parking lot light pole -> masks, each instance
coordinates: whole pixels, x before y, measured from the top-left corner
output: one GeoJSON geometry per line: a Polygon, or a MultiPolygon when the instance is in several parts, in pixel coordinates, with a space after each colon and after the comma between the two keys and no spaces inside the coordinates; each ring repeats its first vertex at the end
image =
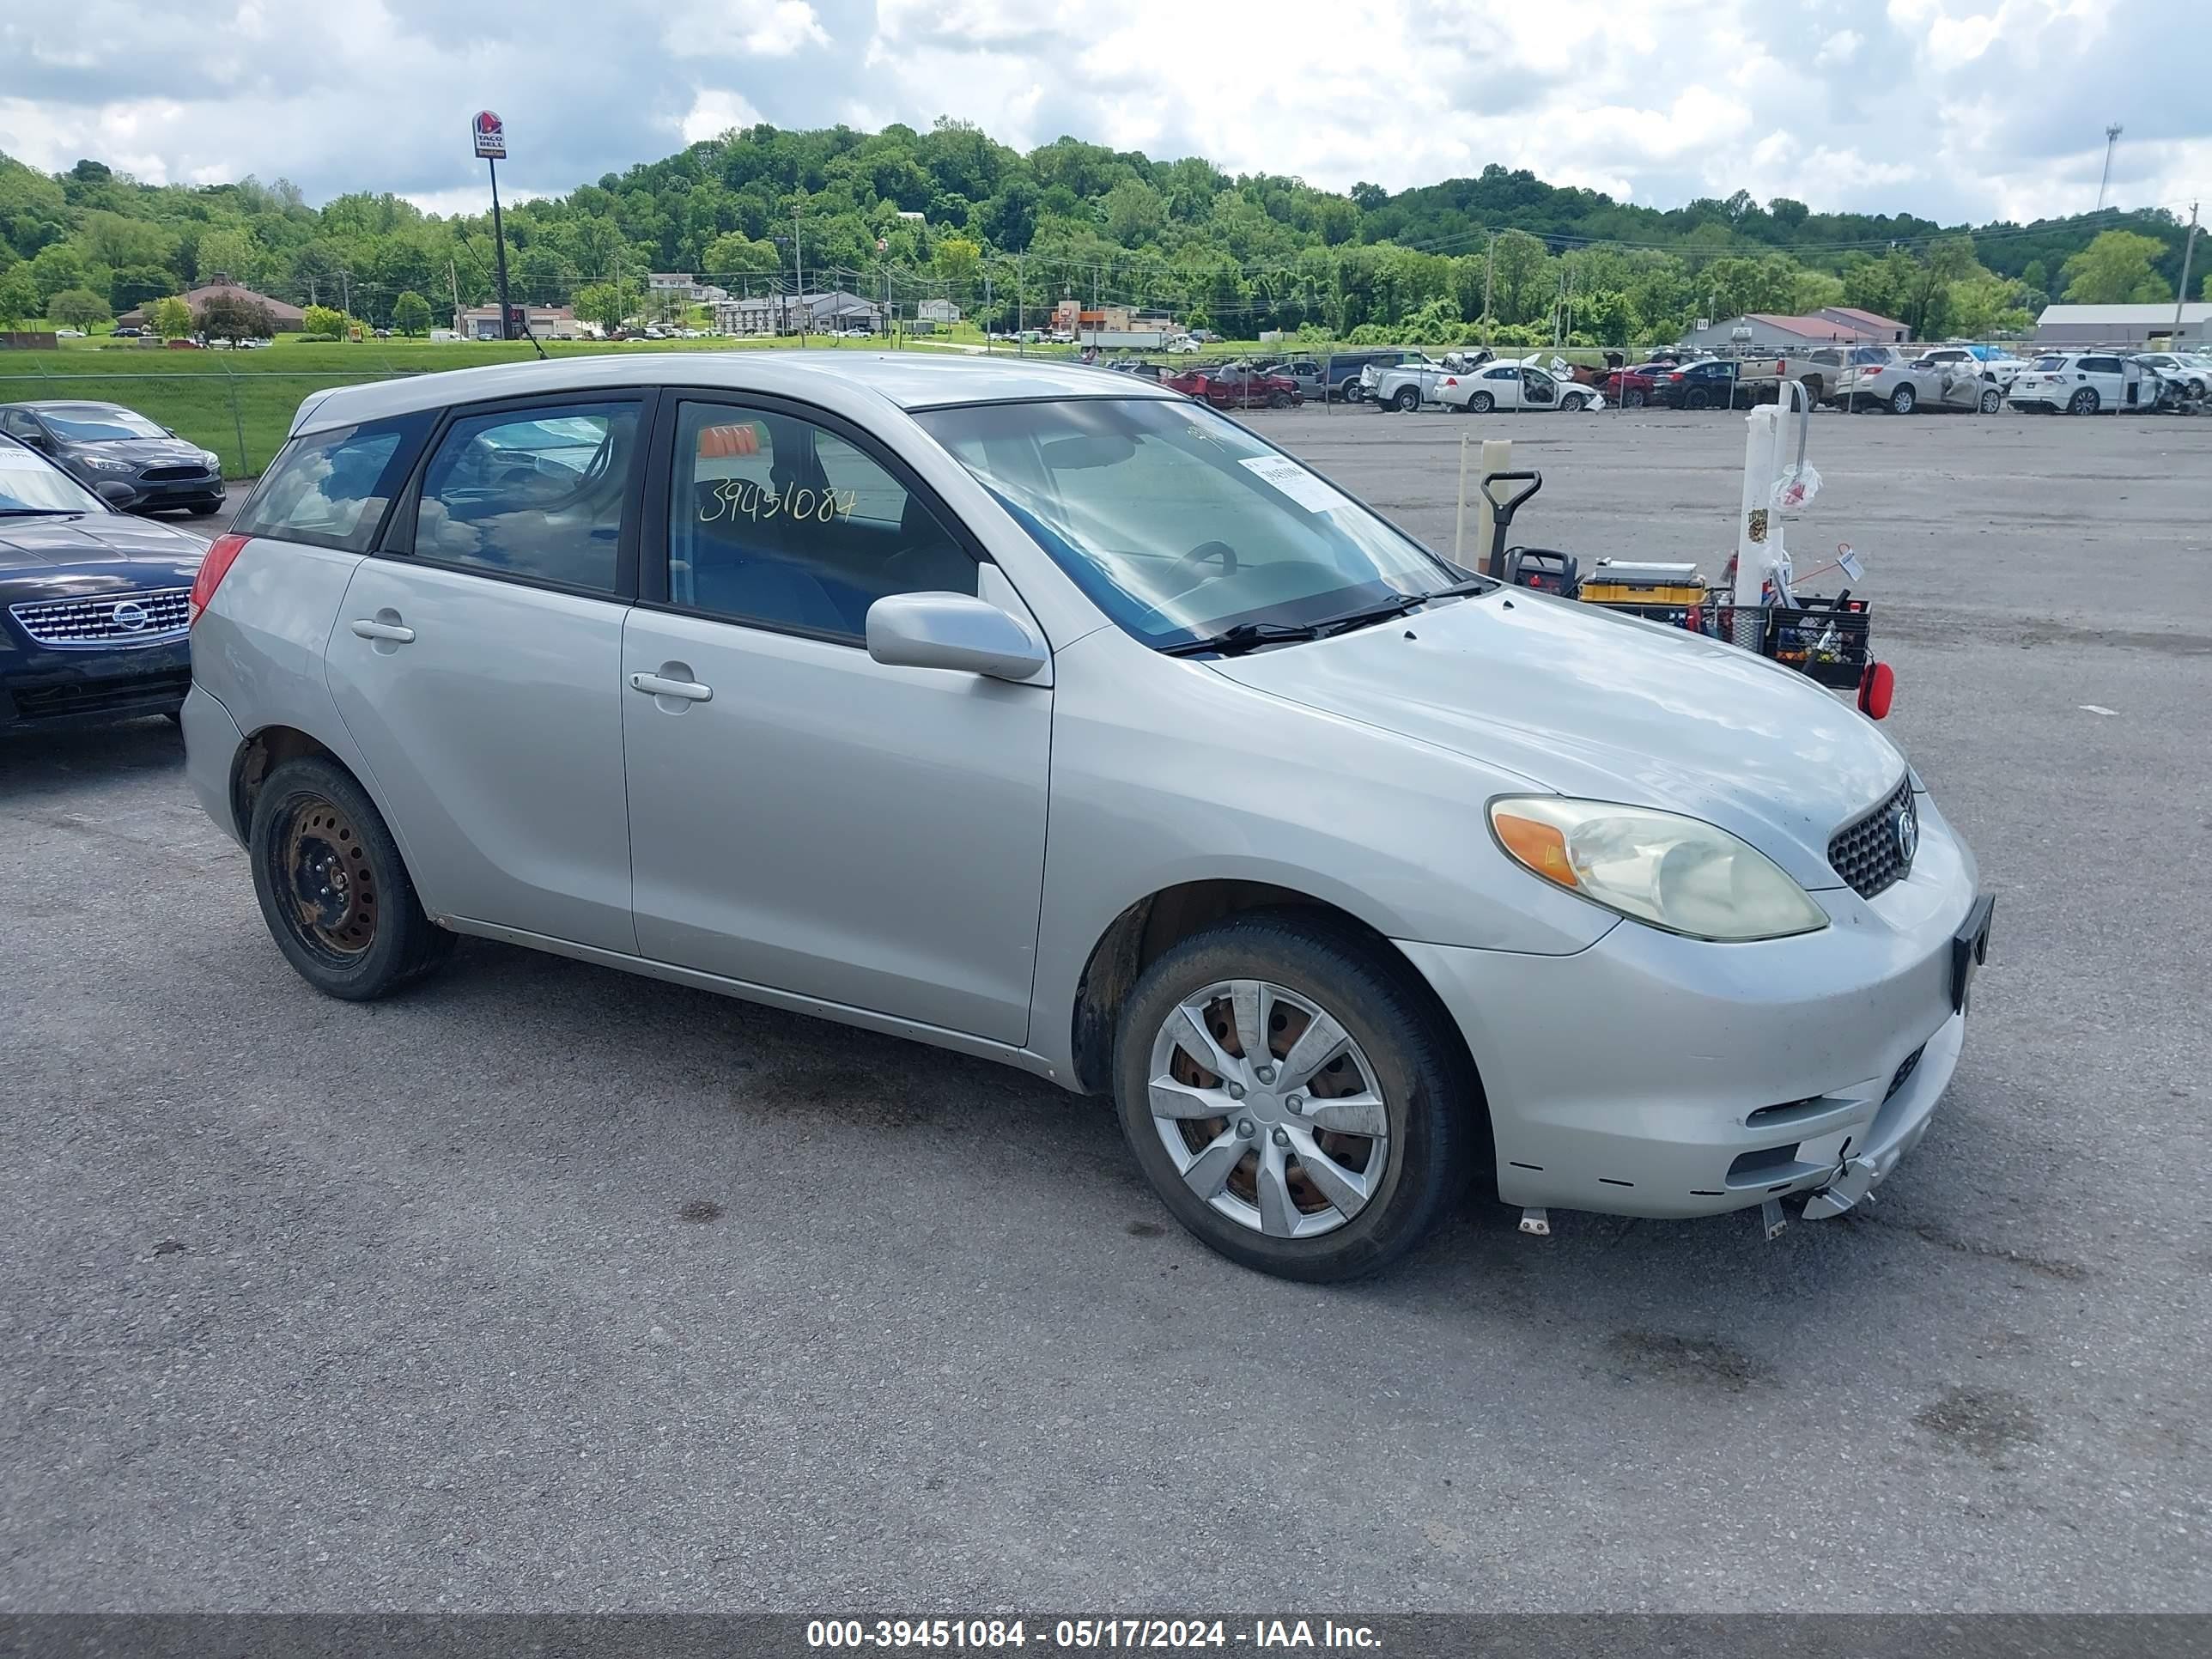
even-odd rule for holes
{"type": "Polygon", "coordinates": [[[2169,343],[2169,349],[2179,349],[2181,344],[2181,327],[2192,264],[2194,246],[2198,232],[2198,204],[2192,201],[2191,222],[2185,246],[2185,256],[2178,291],[2172,337],[2169,343]]]}

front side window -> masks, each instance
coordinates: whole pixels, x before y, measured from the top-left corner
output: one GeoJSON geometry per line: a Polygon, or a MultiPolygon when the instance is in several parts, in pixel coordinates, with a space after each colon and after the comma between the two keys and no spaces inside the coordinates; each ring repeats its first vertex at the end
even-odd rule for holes
{"type": "Polygon", "coordinates": [[[865,637],[866,611],[878,598],[915,592],[977,592],[977,565],[930,507],[867,453],[836,432],[793,415],[743,405],[688,401],[679,407],[671,477],[667,590],[671,604],[718,618],[859,644],[865,637]]]}
{"type": "Polygon", "coordinates": [[[579,403],[477,416],[457,421],[444,435],[426,471],[416,516],[413,552],[419,558],[611,594],[617,588],[617,549],[628,475],[638,441],[639,405],[630,403],[579,403]]]}
{"type": "Polygon", "coordinates": [[[398,493],[430,421],[427,414],[348,427],[295,439],[281,452],[232,526],[240,533],[305,541],[357,552],[367,550],[393,496],[398,493]]]}
{"type": "Polygon", "coordinates": [[[915,417],[1006,506],[1023,526],[1115,623],[1149,645],[1187,644],[1244,623],[1319,623],[1398,596],[1438,592],[1463,574],[1316,475],[1218,414],[1184,400],[1097,398],[951,407],[918,412],[915,417]]]}

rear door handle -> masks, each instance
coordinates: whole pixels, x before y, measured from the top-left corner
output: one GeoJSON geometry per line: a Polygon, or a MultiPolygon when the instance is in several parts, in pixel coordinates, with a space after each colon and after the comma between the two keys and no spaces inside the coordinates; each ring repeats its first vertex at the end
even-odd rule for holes
{"type": "Polygon", "coordinates": [[[371,619],[353,619],[349,624],[352,634],[367,640],[404,643],[412,642],[416,636],[411,628],[371,619]]]}
{"type": "Polygon", "coordinates": [[[713,694],[710,686],[694,681],[669,678],[655,673],[639,672],[629,675],[629,684],[633,690],[653,696],[672,697],[691,702],[702,702],[710,701],[713,694]]]}

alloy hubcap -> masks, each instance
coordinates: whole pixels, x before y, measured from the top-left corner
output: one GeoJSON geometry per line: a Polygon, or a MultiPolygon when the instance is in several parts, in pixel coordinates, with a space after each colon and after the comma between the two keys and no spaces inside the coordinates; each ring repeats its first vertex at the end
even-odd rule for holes
{"type": "Polygon", "coordinates": [[[1236,980],[1210,985],[1178,1003],[1156,1036],[1151,1059],[1149,1097],[1153,1125],[1182,1180],[1209,1206],[1243,1226],[1273,1237],[1308,1237],[1334,1231],[1361,1212],[1378,1188],[1388,1161],[1389,1119],[1374,1068],[1340,1023],[1311,999],[1267,981],[1236,980]]]}

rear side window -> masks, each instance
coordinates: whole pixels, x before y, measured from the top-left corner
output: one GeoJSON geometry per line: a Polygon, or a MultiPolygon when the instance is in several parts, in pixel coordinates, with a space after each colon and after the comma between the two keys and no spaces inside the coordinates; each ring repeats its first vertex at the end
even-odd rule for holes
{"type": "Polygon", "coordinates": [[[505,411],[458,420],[448,428],[425,471],[416,519],[413,552],[417,558],[610,594],[617,589],[617,548],[629,470],[637,450],[640,407],[635,403],[578,403],[505,411]]]}
{"type": "Polygon", "coordinates": [[[357,552],[367,550],[409,471],[432,417],[424,413],[315,434],[293,440],[280,453],[239,515],[233,529],[240,533],[300,541],[357,552]]]}

